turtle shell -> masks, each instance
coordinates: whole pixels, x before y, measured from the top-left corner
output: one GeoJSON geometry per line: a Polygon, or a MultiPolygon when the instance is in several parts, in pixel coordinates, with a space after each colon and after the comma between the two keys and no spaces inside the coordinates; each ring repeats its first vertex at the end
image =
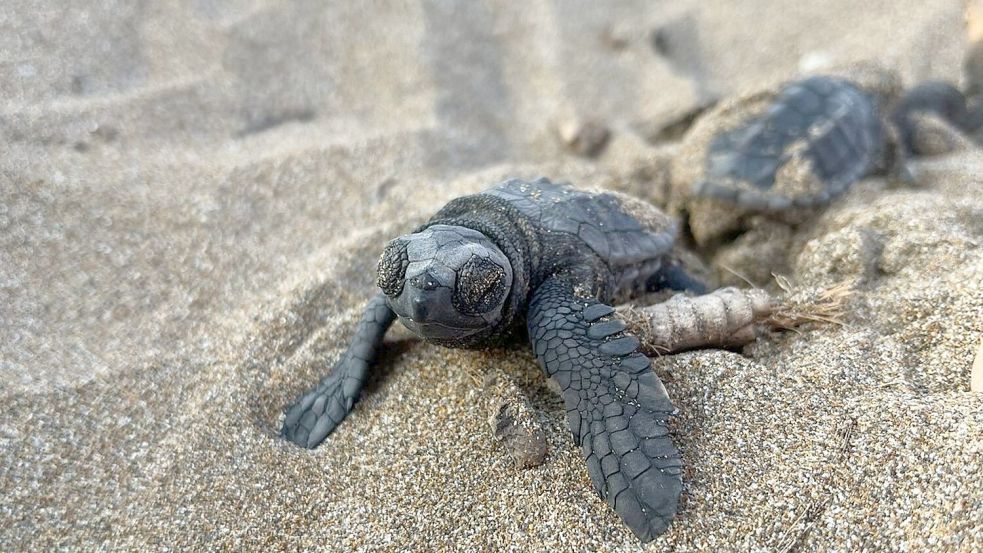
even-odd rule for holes
{"type": "Polygon", "coordinates": [[[884,155],[885,135],[875,100],[851,82],[833,77],[815,76],[787,84],[774,95],[761,94],[723,108],[695,140],[702,140],[702,165],[696,178],[691,179],[690,196],[710,198],[735,205],[748,211],[779,212],[795,208],[812,208],[825,205],[855,182],[876,169],[884,155]]]}
{"type": "Polygon", "coordinates": [[[662,268],[664,256],[671,251],[677,235],[675,223],[664,213],[652,205],[615,192],[596,190],[579,190],[565,184],[556,184],[544,179],[528,182],[512,178],[483,193],[504,199],[533,221],[542,233],[544,265],[550,266],[569,262],[570,251],[553,245],[565,235],[590,249],[592,256],[583,250],[576,255],[584,255],[584,264],[589,263],[587,257],[595,256],[609,269],[611,278],[610,301],[622,301],[643,291],[648,280],[662,268]]]}
{"type": "Polygon", "coordinates": [[[544,231],[562,233],[577,237],[613,270],[617,271],[663,257],[672,248],[677,232],[672,220],[652,205],[613,191],[591,190],[579,190],[565,183],[553,183],[545,179],[528,182],[517,179],[510,179],[488,190],[485,194],[505,199],[540,225],[544,231]]]}

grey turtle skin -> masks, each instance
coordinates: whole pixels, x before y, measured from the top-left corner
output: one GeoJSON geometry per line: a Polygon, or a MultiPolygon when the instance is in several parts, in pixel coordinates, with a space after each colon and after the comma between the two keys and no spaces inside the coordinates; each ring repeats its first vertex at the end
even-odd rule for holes
{"type": "Polygon", "coordinates": [[[957,88],[950,83],[943,81],[925,81],[908,90],[893,111],[891,117],[893,124],[899,129],[901,141],[907,153],[920,155],[931,153],[920,151],[915,135],[919,130],[919,122],[916,117],[921,114],[935,115],[954,127],[956,132],[971,133],[977,130],[983,123],[983,111],[977,106],[970,106],[965,95],[957,88]]]}
{"type": "Polygon", "coordinates": [[[671,254],[676,232],[671,220],[655,207],[616,193],[589,193],[543,179],[532,182],[510,179],[484,192],[452,200],[416,232],[391,240],[378,263],[378,284],[382,292],[369,302],[351,345],[329,375],[287,411],[281,434],[306,449],[316,447],[351,412],[387,329],[396,318],[423,339],[441,346],[475,348],[493,346],[520,334],[523,327],[542,369],[561,388],[572,438],[582,451],[593,486],[641,540],[648,541],[665,531],[676,512],[681,488],[682,460],[669,435],[667,422],[675,410],[648,357],[639,352],[639,340],[625,332],[626,327],[609,305],[647,291],[664,288],[700,290],[701,286],[680,267],[671,254]]]}
{"type": "Polygon", "coordinates": [[[697,123],[686,138],[673,169],[670,209],[686,221],[693,239],[700,247],[722,243],[744,228],[746,219],[753,216],[763,216],[793,224],[828,204],[861,178],[873,173],[901,169],[901,152],[895,146],[891,129],[882,117],[880,104],[886,100],[848,80],[829,76],[814,76],[786,84],[775,92],[766,91],[730,102],[710,112],[697,123]]]}

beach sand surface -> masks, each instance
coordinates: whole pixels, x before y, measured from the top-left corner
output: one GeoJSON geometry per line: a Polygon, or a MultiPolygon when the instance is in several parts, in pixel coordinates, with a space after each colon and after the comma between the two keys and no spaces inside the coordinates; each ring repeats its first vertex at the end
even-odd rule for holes
{"type": "Polygon", "coordinates": [[[846,282],[854,290],[842,324],[771,335],[739,352],[708,350],[655,358],[653,365],[680,412],[671,429],[686,463],[681,511],[666,534],[643,547],[592,490],[584,463],[569,436],[562,408],[525,345],[479,352],[438,349],[396,327],[357,408],[320,449],[302,450],[277,437],[284,407],[326,373],[343,350],[374,284],[375,264],[387,240],[418,225],[447,200],[514,176],[655,193],[661,148],[646,141],[653,130],[704,103],[838,64],[872,59],[897,70],[907,85],[931,77],[959,82],[965,39],[961,2],[628,1],[610,5],[584,1],[374,2],[163,0],[156,2],[64,1],[58,7],[8,0],[0,8],[0,495],[0,550],[647,551],[983,551],[983,395],[969,390],[974,355],[983,339],[983,157],[975,150],[916,161],[918,183],[900,187],[877,177],[864,180],[817,219],[797,229],[782,263],[795,288],[809,294],[846,282]],[[515,379],[540,417],[548,447],[544,465],[517,470],[481,408],[481,378],[492,369],[515,379]],[[558,129],[577,121],[594,121],[612,132],[606,150],[594,160],[571,155],[558,138],[558,129]]]}

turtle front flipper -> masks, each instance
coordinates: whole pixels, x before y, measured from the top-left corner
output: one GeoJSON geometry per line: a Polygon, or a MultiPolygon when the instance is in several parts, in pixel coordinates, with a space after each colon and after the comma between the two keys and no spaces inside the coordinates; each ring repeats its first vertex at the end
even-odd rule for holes
{"type": "Polygon", "coordinates": [[[351,343],[331,372],[313,389],[304,395],[291,407],[287,410],[281,433],[287,439],[305,448],[313,448],[320,444],[349,413],[358,399],[370,367],[380,348],[385,333],[396,317],[386,304],[385,295],[379,294],[368,303],[351,343]]]}
{"type": "Polygon", "coordinates": [[[533,293],[528,314],[528,327],[531,344],[544,370],[561,387],[573,440],[580,446],[595,490],[609,503],[641,541],[648,541],[665,531],[676,512],[681,488],[681,457],[670,439],[667,422],[674,410],[663,384],[651,369],[649,359],[637,351],[640,342],[624,332],[624,323],[612,317],[614,309],[592,299],[578,298],[570,281],[562,277],[551,277],[533,293]]]}

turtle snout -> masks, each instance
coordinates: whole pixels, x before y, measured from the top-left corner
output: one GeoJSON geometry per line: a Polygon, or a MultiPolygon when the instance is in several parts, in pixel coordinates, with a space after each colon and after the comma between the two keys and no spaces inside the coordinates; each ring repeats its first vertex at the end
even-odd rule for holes
{"type": "Polygon", "coordinates": [[[412,320],[420,322],[427,322],[427,317],[429,312],[426,298],[419,296],[415,296],[410,303],[410,313],[412,320]]]}
{"type": "Polygon", "coordinates": [[[449,288],[441,286],[432,279],[422,276],[407,280],[407,285],[401,295],[391,300],[390,305],[398,315],[420,324],[437,323],[448,324],[453,318],[453,314],[447,310],[451,305],[449,288]]]}
{"type": "Polygon", "coordinates": [[[440,286],[438,280],[431,274],[428,272],[411,278],[409,282],[414,287],[423,291],[430,291],[434,290],[440,286]]]}
{"type": "Polygon", "coordinates": [[[421,322],[431,322],[427,319],[432,317],[436,312],[432,308],[435,302],[440,302],[440,294],[438,290],[441,287],[439,281],[428,271],[409,279],[410,288],[408,301],[406,306],[409,315],[414,321],[421,322]]]}

